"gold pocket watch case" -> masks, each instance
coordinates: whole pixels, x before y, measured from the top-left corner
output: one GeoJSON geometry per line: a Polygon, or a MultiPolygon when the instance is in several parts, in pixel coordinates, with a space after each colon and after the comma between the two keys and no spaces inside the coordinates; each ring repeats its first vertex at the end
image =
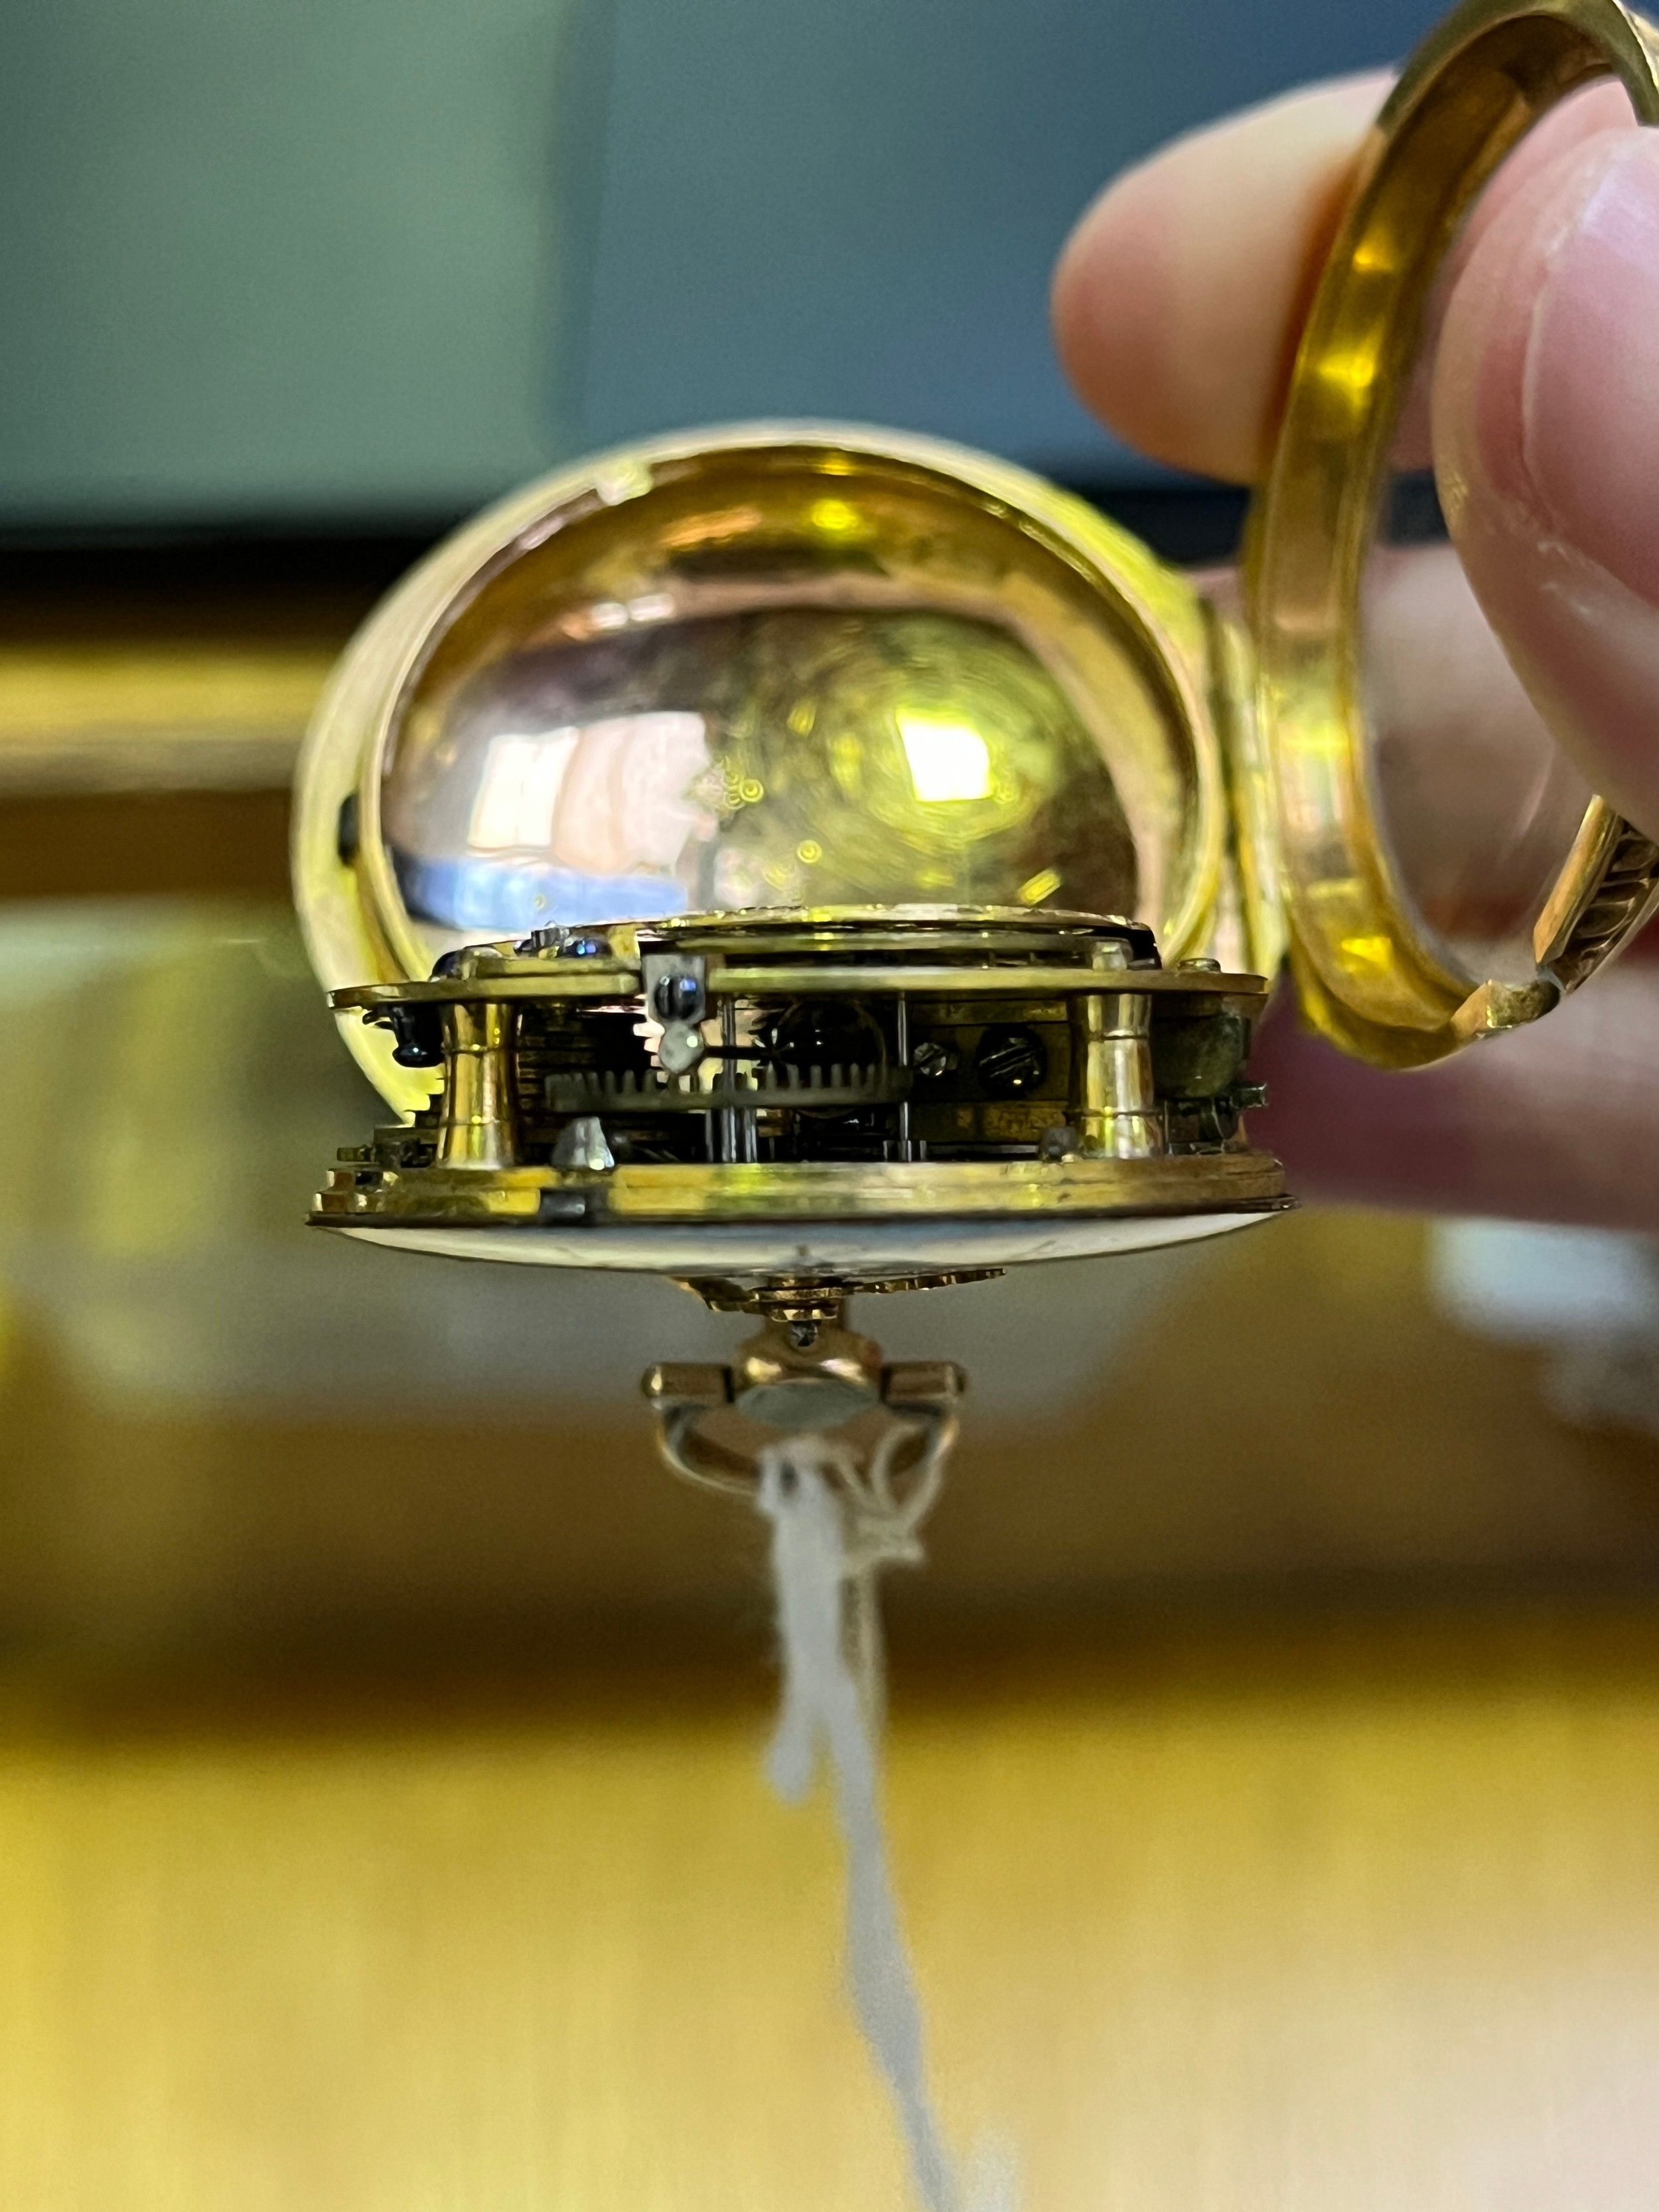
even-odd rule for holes
{"type": "Polygon", "coordinates": [[[1191,588],[1084,506],[1013,471],[945,447],[838,428],[760,427],[641,448],[541,488],[439,552],[359,641],[319,721],[301,792],[301,889],[319,964],[377,1083],[412,1118],[339,1169],[318,1218],[363,1235],[438,1249],[713,1278],[823,1275],[870,1285],[1202,1233],[1283,1202],[1277,1164],[1245,1146],[1243,1062],[1273,947],[1257,952],[1229,882],[1215,624],[1191,588]]]}
{"type": "Polygon", "coordinates": [[[1536,116],[1592,75],[1621,76],[1644,122],[1659,120],[1653,32],[1613,0],[1473,0],[1415,58],[1381,117],[1309,316],[1272,470],[1252,515],[1243,623],[1085,504],[1013,466],[918,437],[825,424],[757,424],[639,443],[535,484],[460,530],[394,591],[351,645],[318,714],[299,775],[295,849],[298,902],[315,964],[356,1055],[400,1119],[339,1163],[313,1218],[352,1235],[415,1249],[559,1265],[653,1269],[697,1283],[716,1303],[829,1316],[848,1290],[946,1280],[1039,1258],[1121,1249],[1240,1226],[1287,1203],[1279,1164],[1248,1139],[1249,1035],[1286,951],[1306,1014],[1345,1048],[1386,1066],[1413,1066],[1542,1013],[1621,944],[1651,906],[1659,848],[1595,801],[1533,932],[1533,973],[1515,981],[1468,974],[1415,915],[1377,822],[1361,696],[1359,592],[1429,289],[1463,213],[1536,116]]]}

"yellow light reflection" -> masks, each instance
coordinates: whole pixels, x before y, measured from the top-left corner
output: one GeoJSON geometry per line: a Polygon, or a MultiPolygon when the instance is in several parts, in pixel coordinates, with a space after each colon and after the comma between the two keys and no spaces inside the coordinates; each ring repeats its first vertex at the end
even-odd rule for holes
{"type": "Polygon", "coordinates": [[[1350,973],[1361,972],[1371,975],[1386,974],[1397,964],[1397,949],[1393,940],[1385,934],[1352,934],[1344,938],[1341,944],[1342,963],[1350,973]]]}
{"type": "Polygon", "coordinates": [[[1031,876],[1019,886],[1017,896],[1020,902],[1029,907],[1036,907],[1050,896],[1060,888],[1062,878],[1058,870],[1048,867],[1031,876]]]}
{"type": "Polygon", "coordinates": [[[859,532],[863,525],[856,507],[843,500],[825,497],[814,501],[809,510],[809,519],[814,529],[830,535],[847,535],[859,532]]]}
{"type": "Polygon", "coordinates": [[[965,723],[910,712],[899,712],[896,721],[916,799],[926,803],[981,800],[991,794],[991,764],[989,747],[981,733],[965,723]]]}
{"type": "Polygon", "coordinates": [[[1326,386],[1336,388],[1356,410],[1367,402],[1376,384],[1379,373],[1381,332],[1371,331],[1351,345],[1332,348],[1316,360],[1316,372],[1326,386]]]}

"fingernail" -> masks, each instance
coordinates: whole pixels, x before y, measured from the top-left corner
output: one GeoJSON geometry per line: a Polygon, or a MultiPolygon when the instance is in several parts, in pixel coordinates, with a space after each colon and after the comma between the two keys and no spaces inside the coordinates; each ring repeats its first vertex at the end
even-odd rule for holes
{"type": "Polygon", "coordinates": [[[1643,600],[1659,605],[1659,132],[1642,131],[1603,140],[1598,172],[1583,178],[1577,207],[1555,203],[1556,233],[1542,238],[1545,276],[1532,308],[1521,356],[1520,455],[1525,498],[1542,526],[1643,600]]]}

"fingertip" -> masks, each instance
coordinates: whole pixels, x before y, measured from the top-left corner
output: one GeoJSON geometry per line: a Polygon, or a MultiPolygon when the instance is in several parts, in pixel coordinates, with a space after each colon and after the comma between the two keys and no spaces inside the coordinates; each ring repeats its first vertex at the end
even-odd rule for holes
{"type": "Polygon", "coordinates": [[[1084,404],[1110,428],[1152,458],[1176,461],[1183,445],[1178,419],[1167,421],[1158,404],[1159,379],[1145,372],[1159,354],[1167,314],[1164,293],[1169,254],[1158,179],[1145,167],[1132,171],[1107,188],[1085,213],[1069,237],[1056,265],[1051,295],[1052,328],[1060,364],[1084,404]]]}
{"type": "Polygon", "coordinates": [[[1434,447],[1448,517],[1472,585],[1535,702],[1595,787],[1650,830],[1659,826],[1659,757],[1651,704],[1659,685],[1659,515],[1650,490],[1659,467],[1659,424],[1651,397],[1659,386],[1659,133],[1614,128],[1592,136],[1533,173],[1475,241],[1447,306],[1433,393],[1434,447]]]}
{"type": "Polygon", "coordinates": [[[1133,446],[1169,465],[1245,483],[1258,475],[1272,433],[1313,267],[1330,233],[1358,148],[1387,88],[1387,77],[1370,74],[1286,96],[1179,141],[1113,183],[1085,213],[1060,255],[1053,288],[1054,330],[1060,360],[1085,405],[1133,446]]]}

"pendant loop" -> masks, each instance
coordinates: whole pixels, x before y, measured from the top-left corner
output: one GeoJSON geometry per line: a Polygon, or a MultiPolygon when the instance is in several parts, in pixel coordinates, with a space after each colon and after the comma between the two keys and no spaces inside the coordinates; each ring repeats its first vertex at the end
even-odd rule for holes
{"type": "Polygon", "coordinates": [[[883,1364],[878,1346],[844,1327],[845,1295],[833,1291],[770,1313],[761,1330],[744,1342],[732,1365],[664,1364],[648,1370],[641,1384],[654,1414],[659,1455],[671,1470],[697,1486],[750,1498],[755,1492],[766,1447],[706,1431],[709,1418],[731,1410],[769,1435],[811,1434],[833,1440],[849,1472],[848,1504],[856,1525],[848,1532],[855,1548],[867,1539],[873,1557],[897,1558],[932,1502],[958,1428],[957,1406],[967,1385],[961,1368],[946,1362],[883,1364]]]}

